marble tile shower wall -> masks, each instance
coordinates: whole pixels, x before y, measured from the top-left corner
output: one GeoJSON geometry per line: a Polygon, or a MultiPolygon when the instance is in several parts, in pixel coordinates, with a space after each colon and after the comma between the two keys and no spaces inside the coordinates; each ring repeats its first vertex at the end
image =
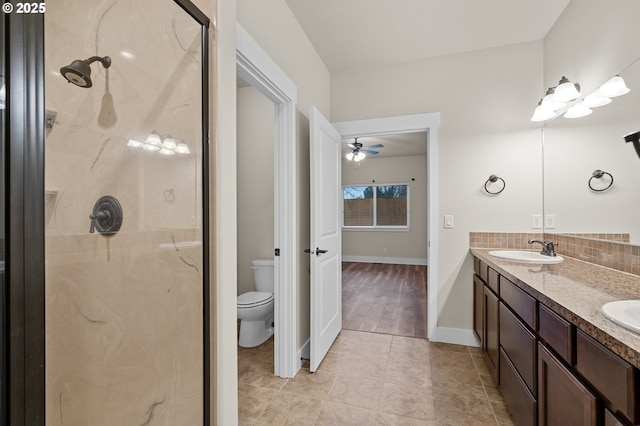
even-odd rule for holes
{"type": "Polygon", "coordinates": [[[200,227],[202,169],[200,27],[172,0],[102,1],[52,0],[45,16],[45,108],[54,114],[53,126],[47,130],[45,143],[46,233],[46,396],[48,425],[77,424],[105,425],[120,424],[196,424],[202,424],[202,232],[200,227]],[[121,231],[111,238],[89,233],[91,212],[96,201],[107,194],[118,198],[124,213],[121,231]],[[87,89],[70,84],[60,75],[59,69],[77,59],[86,59],[95,55],[112,57],[111,67],[107,70],[98,62],[91,64],[93,87],[87,89]],[[144,141],[151,131],[185,140],[191,154],[165,156],[127,146],[129,140],[144,141]]]}
{"type": "Polygon", "coordinates": [[[636,275],[640,275],[640,246],[629,245],[629,235],[619,234],[596,234],[584,234],[576,235],[547,233],[543,234],[515,233],[494,233],[470,232],[470,248],[494,248],[531,249],[531,245],[527,244],[528,239],[543,239],[557,242],[556,252],[559,254],[636,275]]]}

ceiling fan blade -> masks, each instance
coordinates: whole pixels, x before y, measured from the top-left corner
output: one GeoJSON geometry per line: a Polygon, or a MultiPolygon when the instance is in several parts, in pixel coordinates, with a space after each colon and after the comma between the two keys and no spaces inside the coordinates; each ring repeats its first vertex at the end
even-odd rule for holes
{"type": "Polygon", "coordinates": [[[346,145],[348,147],[352,149],[356,149],[356,146],[352,143],[350,143],[346,145]]]}
{"type": "Polygon", "coordinates": [[[365,147],[367,148],[371,148],[375,149],[382,148],[385,146],[382,144],[377,144],[369,146],[365,147]]]}
{"type": "Polygon", "coordinates": [[[374,155],[378,155],[379,153],[379,151],[377,151],[366,149],[361,149],[360,152],[364,152],[368,154],[374,155]]]}

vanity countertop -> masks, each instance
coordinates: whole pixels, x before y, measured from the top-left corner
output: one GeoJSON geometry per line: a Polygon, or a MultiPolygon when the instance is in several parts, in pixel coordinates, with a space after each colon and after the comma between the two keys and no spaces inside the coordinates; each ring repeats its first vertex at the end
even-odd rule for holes
{"type": "Polygon", "coordinates": [[[640,335],[615,324],[603,316],[600,309],[606,303],[617,300],[640,299],[640,276],[633,275],[571,258],[564,257],[564,262],[557,264],[533,264],[502,259],[489,255],[490,249],[471,248],[471,253],[486,263],[561,316],[574,324],[580,329],[636,367],[640,369],[640,335]]]}

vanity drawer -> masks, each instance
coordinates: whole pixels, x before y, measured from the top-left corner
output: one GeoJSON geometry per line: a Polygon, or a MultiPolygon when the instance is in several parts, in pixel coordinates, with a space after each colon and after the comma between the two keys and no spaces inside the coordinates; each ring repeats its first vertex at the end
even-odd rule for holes
{"type": "Polygon", "coordinates": [[[516,425],[536,426],[537,406],[536,400],[529,391],[526,385],[516,371],[512,363],[501,348],[500,353],[500,389],[512,415],[516,425]]]}
{"type": "Polygon", "coordinates": [[[530,327],[535,330],[537,309],[536,308],[536,300],[503,276],[500,276],[500,296],[507,305],[530,327]]]}
{"type": "Polygon", "coordinates": [[[524,324],[502,303],[500,303],[500,344],[515,368],[519,373],[533,395],[537,393],[536,381],[537,345],[536,336],[528,330],[524,324]]]}
{"type": "Polygon", "coordinates": [[[488,267],[488,278],[486,282],[489,287],[495,292],[493,293],[499,294],[499,276],[498,272],[494,270],[490,267],[488,267]]]}
{"type": "Polygon", "coordinates": [[[553,312],[547,307],[540,303],[538,320],[539,326],[539,337],[543,340],[562,358],[569,363],[573,361],[572,354],[572,340],[571,335],[573,330],[571,324],[553,312]]]}
{"type": "Polygon", "coordinates": [[[576,332],[576,369],[609,403],[606,407],[618,410],[635,424],[640,422],[640,399],[638,370],[580,330],[576,332]]]}

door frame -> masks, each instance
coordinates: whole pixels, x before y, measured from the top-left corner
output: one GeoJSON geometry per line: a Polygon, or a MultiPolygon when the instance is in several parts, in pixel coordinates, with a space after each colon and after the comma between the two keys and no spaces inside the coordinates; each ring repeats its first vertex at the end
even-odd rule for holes
{"type": "Polygon", "coordinates": [[[438,245],[438,222],[437,161],[438,129],[440,125],[440,112],[428,113],[331,123],[335,129],[345,138],[404,133],[423,131],[427,133],[427,216],[428,227],[427,232],[428,285],[427,290],[428,340],[437,341],[438,295],[437,253],[438,245]]]}
{"type": "Polygon", "coordinates": [[[297,87],[240,24],[236,23],[236,69],[237,75],[273,102],[275,107],[275,142],[274,157],[275,165],[274,188],[274,249],[280,253],[274,256],[274,374],[284,378],[293,378],[301,366],[297,348],[297,256],[298,252],[296,237],[297,233],[296,134],[296,115],[297,87]]]}

